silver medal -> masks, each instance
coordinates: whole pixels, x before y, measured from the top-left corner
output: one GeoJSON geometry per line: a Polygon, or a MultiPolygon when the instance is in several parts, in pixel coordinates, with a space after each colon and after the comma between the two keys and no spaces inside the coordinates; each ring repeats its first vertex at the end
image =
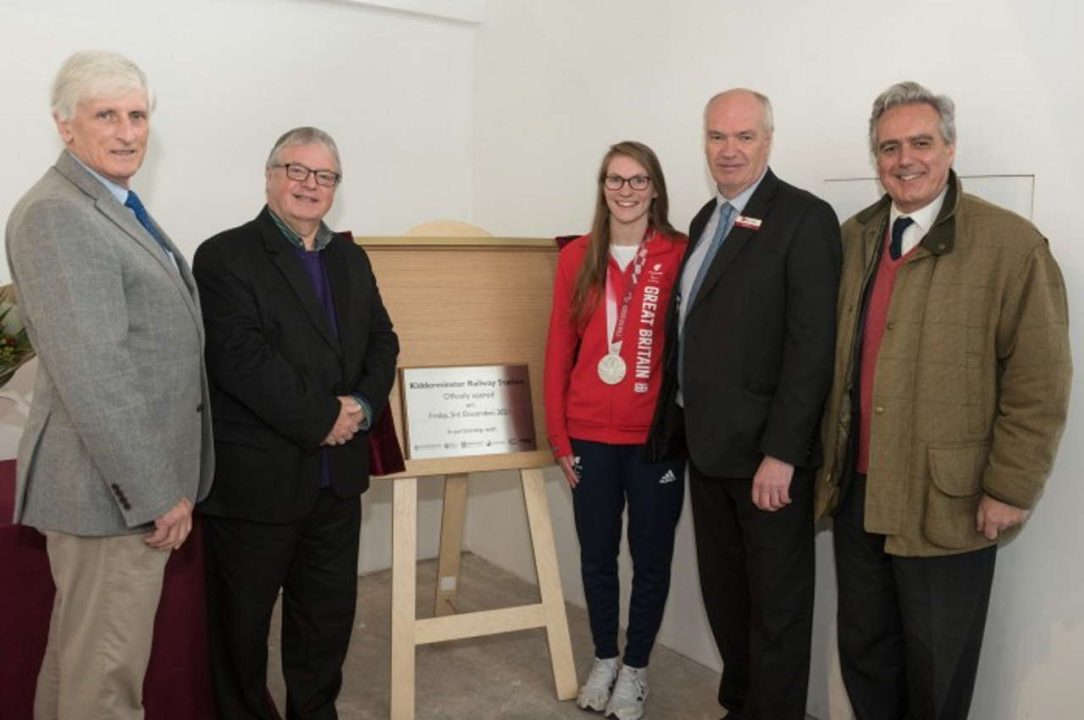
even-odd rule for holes
{"type": "Polygon", "coordinates": [[[600,379],[605,383],[610,385],[614,385],[622,381],[626,374],[627,369],[625,361],[618,355],[614,353],[608,353],[598,362],[597,371],[600,379]]]}

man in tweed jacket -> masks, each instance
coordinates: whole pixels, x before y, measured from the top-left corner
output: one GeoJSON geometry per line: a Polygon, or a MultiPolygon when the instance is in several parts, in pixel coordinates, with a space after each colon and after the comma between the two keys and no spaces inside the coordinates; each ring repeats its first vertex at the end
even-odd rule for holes
{"type": "Polygon", "coordinates": [[[913,82],[889,87],[874,103],[870,126],[871,151],[887,196],[843,224],[844,260],[839,300],[835,377],[824,420],[825,461],[817,482],[817,515],[835,511],[834,536],[839,595],[838,623],[842,675],[858,720],[966,719],[972,695],[993,576],[997,544],[1017,531],[1038,499],[1053,462],[1066,417],[1071,371],[1065,286],[1045,238],[1027,220],[966,193],[951,168],[955,149],[954,105],[913,82]]]}
{"type": "Polygon", "coordinates": [[[213,469],[208,390],[202,359],[203,331],[195,283],[183,257],[127,186],[144,158],[152,98],[143,73],[129,60],[107,52],[80,52],[66,60],[53,87],[53,115],[65,147],[59,159],[14,207],[6,229],[7,253],[28,333],[40,359],[29,418],[20,444],[14,520],[44,531],[56,592],[47,651],[39,677],[35,705],[36,718],[143,718],[142,688],[166,561],[191,530],[192,505],[208,492],[213,469]]]}

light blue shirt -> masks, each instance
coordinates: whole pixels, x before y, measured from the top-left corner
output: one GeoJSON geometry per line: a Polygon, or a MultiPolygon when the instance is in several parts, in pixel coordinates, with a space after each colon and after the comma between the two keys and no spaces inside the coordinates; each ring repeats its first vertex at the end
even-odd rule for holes
{"type": "MultiPolygon", "coordinates": [[[[130,210],[126,205],[130,190],[123,186],[109,180],[91,168],[73,153],[66,150],[68,154],[104,186],[117,200],[121,205],[125,205],[126,209],[130,210]]],[[[179,270],[176,259],[172,251],[162,243],[160,244],[173,263],[174,266],[179,270]]]]}
{"type": "Polygon", "coordinates": [[[127,199],[129,193],[129,189],[105,178],[87,165],[73,153],[66,151],[77,162],[103,185],[107,188],[120,204],[124,205],[127,199]]]}
{"type": "MultiPolygon", "coordinates": [[[[733,198],[726,198],[720,191],[716,196],[716,206],[695,245],[684,268],[679,282],[678,329],[679,356],[683,361],[684,326],[688,309],[694,300],[690,296],[693,286],[707,255],[721,216],[720,209],[724,203],[728,203],[735,209],[731,216],[731,224],[744,213],[744,209],[766,175],[767,165],[764,171],[754,183],[733,198]]],[[[683,368],[678,367],[678,391],[676,397],[677,404],[683,407],[683,395],[680,387],[683,368]]]]}
{"type": "Polygon", "coordinates": [[[698,240],[683,270],[679,288],[681,301],[679,308],[679,335],[684,324],[687,310],[689,305],[689,293],[708,252],[710,242],[716,231],[720,216],[719,208],[725,203],[729,203],[736,210],[732,215],[732,221],[742,214],[749,200],[765,176],[767,168],[755,182],[732,199],[725,198],[720,192],[716,196],[716,207],[698,240]]]}

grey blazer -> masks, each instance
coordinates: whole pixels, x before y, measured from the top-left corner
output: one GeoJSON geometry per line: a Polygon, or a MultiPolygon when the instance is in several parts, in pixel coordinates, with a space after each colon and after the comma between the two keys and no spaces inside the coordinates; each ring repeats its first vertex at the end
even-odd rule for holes
{"type": "Polygon", "coordinates": [[[138,532],[185,497],[195,502],[207,495],[214,472],[207,376],[203,363],[204,336],[196,287],[186,261],[168,238],[176,265],[126,208],[66,151],[13,209],[6,228],[7,256],[27,330],[39,360],[32,405],[19,448],[14,521],[41,529],[95,537],[138,532]]]}

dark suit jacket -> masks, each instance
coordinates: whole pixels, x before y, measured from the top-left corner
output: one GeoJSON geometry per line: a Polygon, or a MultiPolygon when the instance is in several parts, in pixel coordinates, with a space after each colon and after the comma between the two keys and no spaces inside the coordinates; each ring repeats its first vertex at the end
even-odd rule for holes
{"type": "MultiPolygon", "coordinates": [[[[210,378],[216,458],[216,487],[199,509],[207,514],[283,523],[307,514],[317,497],[321,465],[321,443],[332,427],[341,408],[336,396],[360,393],[371,403],[374,418],[384,411],[395,372],[399,344],[382,301],[367,255],[360,247],[338,236],[323,251],[338,327],[336,338],[301,262],[265,208],[255,220],[206,240],[196,252],[193,269],[201,293],[207,337],[206,358],[210,378]]],[[[328,448],[332,489],[341,498],[355,497],[368,488],[369,452],[365,433],[359,433],[347,444],[328,448]]]]}
{"type": "MultiPolygon", "coordinates": [[[[687,314],[684,331],[683,414],[676,404],[678,357],[677,295],[669,308],[666,369],[650,440],[655,456],[673,456],[685,452],[703,473],[716,477],[751,478],[766,454],[800,467],[816,467],[820,458],[818,427],[833,368],[836,299],[841,265],[840,227],[831,206],[811,194],[779,180],[769,169],[742,214],[763,221],[758,230],[735,225],[713,260],[699,292],[687,314]]],[[[689,257],[717,206],[713,199],[700,210],[690,225],[689,257]]]]}

